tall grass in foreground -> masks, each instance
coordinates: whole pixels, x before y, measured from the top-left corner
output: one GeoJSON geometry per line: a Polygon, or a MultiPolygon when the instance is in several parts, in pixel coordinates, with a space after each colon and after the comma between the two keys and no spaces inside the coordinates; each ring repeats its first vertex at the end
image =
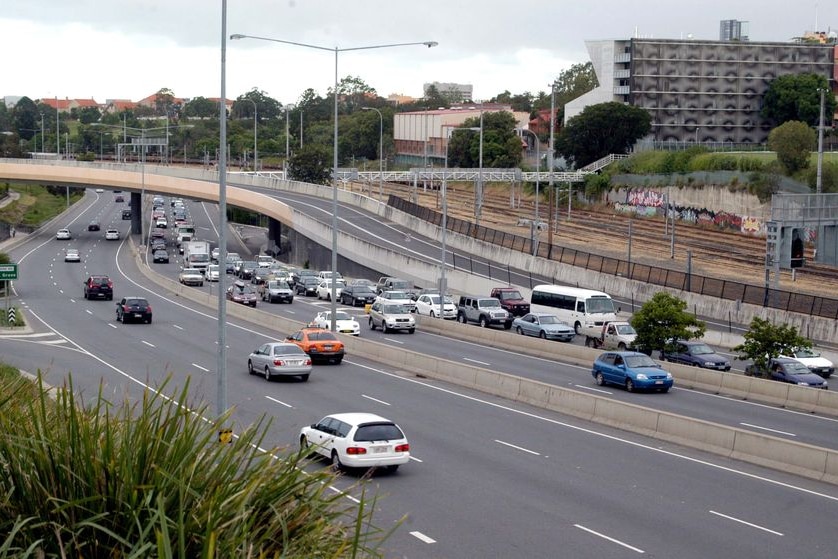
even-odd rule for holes
{"type": "Polygon", "coordinates": [[[324,468],[310,474],[301,470],[308,462],[299,452],[276,453],[259,450],[271,421],[263,419],[226,445],[217,443],[217,433],[224,420],[214,424],[203,420],[203,409],[189,410],[186,386],[174,401],[147,389],[141,402],[114,404],[104,399],[101,388],[93,402],[83,402],[73,394],[72,378],[63,389],[47,393],[39,378],[37,385],[9,374],[7,368],[0,371],[0,557],[193,558],[267,557],[298,558],[379,557],[378,547],[385,536],[370,524],[373,502],[356,504],[329,488],[335,475],[324,468]]]}

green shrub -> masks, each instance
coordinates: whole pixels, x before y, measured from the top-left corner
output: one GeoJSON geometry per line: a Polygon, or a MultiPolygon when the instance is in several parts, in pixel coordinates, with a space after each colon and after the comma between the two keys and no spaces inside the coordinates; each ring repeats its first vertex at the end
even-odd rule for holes
{"type": "MultiPolygon", "coordinates": [[[[838,163],[824,161],[822,165],[822,192],[827,193],[834,193],[838,192],[838,163]]],[[[803,182],[807,183],[811,188],[812,192],[816,192],[817,180],[817,167],[815,163],[804,171],[803,182]]]]}
{"type": "Polygon", "coordinates": [[[590,174],[585,176],[585,197],[590,200],[598,200],[603,194],[609,190],[610,186],[610,176],[606,173],[602,173],[600,174],[590,174]]]}
{"type": "Polygon", "coordinates": [[[71,557],[272,557],[295,558],[324,557],[380,557],[376,548],[385,536],[370,526],[371,505],[361,492],[360,505],[345,498],[345,490],[332,492],[334,474],[327,468],[306,468],[308,460],[299,452],[278,449],[264,450],[270,421],[259,419],[254,426],[242,429],[228,445],[217,442],[221,427],[230,425],[230,417],[207,422],[204,407],[191,407],[186,386],[182,391],[170,390],[164,381],[158,392],[147,388],[139,401],[126,401],[120,406],[105,399],[103,384],[91,402],[78,400],[71,378],[62,389],[47,392],[39,377],[37,385],[10,376],[0,377],[0,462],[3,466],[0,507],[0,558],[71,557]]]}
{"type": "Polygon", "coordinates": [[[759,199],[760,202],[767,203],[771,201],[773,194],[777,192],[779,184],[779,175],[775,173],[757,172],[749,174],[748,181],[748,191],[759,199]]]}

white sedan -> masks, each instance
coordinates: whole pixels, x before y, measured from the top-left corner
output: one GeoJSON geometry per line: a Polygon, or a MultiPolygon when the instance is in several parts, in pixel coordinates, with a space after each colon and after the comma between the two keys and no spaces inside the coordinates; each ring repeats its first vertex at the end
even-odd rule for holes
{"type": "Polygon", "coordinates": [[[303,449],[308,449],[329,459],[336,470],[345,467],[367,468],[382,467],[391,472],[396,471],[400,465],[408,463],[410,459],[410,445],[398,425],[378,415],[367,413],[342,413],[327,416],[316,423],[302,428],[300,434],[300,444],[303,449]]]}
{"type": "Polygon", "coordinates": [[[71,240],[72,236],[70,230],[65,228],[62,228],[57,231],[56,235],[56,239],[59,240],[71,240]]]}
{"type": "MultiPolygon", "coordinates": [[[[360,335],[360,326],[356,318],[343,311],[337,311],[335,315],[336,321],[336,328],[337,332],[358,336],[360,335]]],[[[323,311],[318,313],[315,317],[309,324],[310,327],[314,327],[327,329],[331,329],[331,311],[323,311]]]]}
{"type": "MultiPolygon", "coordinates": [[[[331,280],[324,280],[319,283],[316,291],[318,299],[331,300],[332,286],[331,280]]],[[[336,300],[339,300],[341,295],[342,290],[345,285],[342,281],[337,281],[335,284],[336,295],[335,296],[336,300]]]]}
{"type": "Polygon", "coordinates": [[[219,281],[220,275],[220,266],[216,264],[210,264],[207,268],[205,275],[206,281],[215,282],[219,281]]]}
{"type": "Polygon", "coordinates": [[[112,229],[112,228],[106,230],[105,239],[108,240],[119,240],[120,236],[119,231],[116,229],[112,229]]]}
{"type": "Polygon", "coordinates": [[[200,270],[196,268],[185,268],[178,274],[178,281],[184,285],[203,286],[204,277],[200,270]]]}
{"type": "Polygon", "coordinates": [[[81,262],[80,254],[78,249],[74,249],[68,248],[70,249],[66,249],[65,253],[64,262],[81,262]]]}
{"type": "MultiPolygon", "coordinates": [[[[440,296],[435,294],[423,294],[415,301],[416,313],[422,315],[434,318],[440,315],[440,296]]],[[[451,298],[446,295],[443,307],[443,318],[453,320],[457,318],[457,308],[451,298]]]]}

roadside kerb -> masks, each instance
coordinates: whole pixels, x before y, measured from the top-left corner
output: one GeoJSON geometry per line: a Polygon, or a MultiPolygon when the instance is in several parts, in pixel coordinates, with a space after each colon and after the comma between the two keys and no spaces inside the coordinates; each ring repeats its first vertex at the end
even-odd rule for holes
{"type": "MultiPolygon", "coordinates": [[[[696,389],[762,403],[834,416],[838,416],[838,392],[813,389],[735,373],[717,371],[673,363],[664,363],[665,368],[672,373],[678,387],[696,389]]],[[[416,315],[417,327],[424,331],[455,339],[479,343],[491,347],[589,368],[602,351],[588,347],[541,339],[530,336],[522,336],[497,328],[480,328],[473,325],[464,325],[458,322],[416,315]]]]}
{"type": "MultiPolygon", "coordinates": [[[[357,354],[412,373],[487,393],[654,438],[772,468],[831,483],[838,483],[838,452],[677,415],[659,411],[489,370],[442,359],[358,338],[343,336],[349,354],[357,354]]],[[[150,280],[161,284],[184,297],[212,307],[216,302],[215,297],[177,283],[143,265],[139,253],[134,249],[135,258],[142,273],[150,280]]],[[[268,313],[239,306],[230,306],[230,314],[266,327],[292,331],[303,324],[268,313]]]]}

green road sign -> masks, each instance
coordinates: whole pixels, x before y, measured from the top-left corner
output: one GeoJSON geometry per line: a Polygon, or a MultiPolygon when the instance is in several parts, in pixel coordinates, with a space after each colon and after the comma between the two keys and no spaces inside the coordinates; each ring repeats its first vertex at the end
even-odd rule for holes
{"type": "Polygon", "coordinates": [[[18,280],[18,265],[15,263],[11,264],[0,264],[0,280],[18,280]]]}

